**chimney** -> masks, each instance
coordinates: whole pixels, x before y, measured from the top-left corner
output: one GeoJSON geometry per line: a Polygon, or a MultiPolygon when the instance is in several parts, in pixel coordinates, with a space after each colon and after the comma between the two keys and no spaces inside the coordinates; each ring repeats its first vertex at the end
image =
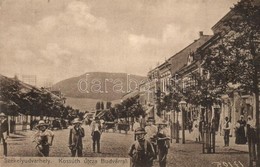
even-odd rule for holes
{"type": "Polygon", "coordinates": [[[199,31],[199,37],[202,37],[203,35],[203,31],[199,31]]]}

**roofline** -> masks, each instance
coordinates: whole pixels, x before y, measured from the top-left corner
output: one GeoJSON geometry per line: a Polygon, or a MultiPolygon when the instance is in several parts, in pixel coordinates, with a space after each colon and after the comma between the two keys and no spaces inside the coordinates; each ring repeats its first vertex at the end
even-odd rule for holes
{"type": "MultiPolygon", "coordinates": [[[[200,40],[202,38],[198,38],[200,39],[195,40],[187,46],[175,54],[168,59],[171,59],[179,54],[192,45],[200,40]]],[[[211,35],[203,35],[204,37],[209,36],[213,36],[211,35]]],[[[208,41],[208,40],[207,39],[207,41],[208,41]]]]}

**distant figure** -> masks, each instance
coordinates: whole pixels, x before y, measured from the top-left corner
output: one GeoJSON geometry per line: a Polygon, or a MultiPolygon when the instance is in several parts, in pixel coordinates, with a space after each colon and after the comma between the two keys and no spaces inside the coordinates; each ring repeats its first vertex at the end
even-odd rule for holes
{"type": "Polygon", "coordinates": [[[203,130],[204,122],[203,117],[200,117],[199,124],[199,130],[198,128],[199,132],[199,141],[202,141],[204,137],[203,130]]]}
{"type": "Polygon", "coordinates": [[[225,148],[227,146],[229,146],[229,141],[230,127],[231,129],[229,119],[228,117],[225,117],[225,120],[223,125],[224,135],[224,144],[225,148]]]}
{"type": "Polygon", "coordinates": [[[198,140],[199,141],[200,141],[200,137],[199,126],[199,122],[195,117],[195,121],[194,119],[192,128],[193,134],[193,136],[197,143],[198,140]]]}
{"type": "MultiPolygon", "coordinates": [[[[193,122],[190,118],[188,121],[188,125],[189,133],[191,133],[193,129],[193,122]]],[[[197,126],[197,128],[198,128],[198,127],[197,126]]]]}
{"type": "Polygon", "coordinates": [[[77,152],[78,157],[82,157],[82,153],[83,147],[82,139],[85,135],[84,128],[81,127],[82,121],[79,120],[79,118],[75,118],[72,122],[73,126],[74,124],[73,128],[70,129],[69,138],[69,147],[71,151],[72,155],[72,157],[75,157],[77,152]]]}
{"type": "Polygon", "coordinates": [[[147,126],[145,128],[146,133],[145,138],[147,140],[152,144],[155,154],[154,159],[157,159],[157,151],[158,153],[157,144],[157,133],[158,129],[157,126],[153,125],[155,124],[155,120],[151,117],[149,117],[147,121],[147,126]]]}
{"type": "Polygon", "coordinates": [[[137,138],[137,140],[132,144],[128,153],[131,158],[132,167],[149,167],[153,166],[154,152],[153,148],[150,142],[145,139],[144,137],[146,133],[144,129],[140,127],[136,129],[135,134],[137,138]]]}
{"type": "Polygon", "coordinates": [[[250,161],[255,161],[256,159],[256,150],[257,136],[255,122],[253,121],[251,116],[248,116],[247,125],[246,124],[247,130],[247,135],[248,143],[250,158],[251,158],[250,161]]]}
{"type": "Polygon", "coordinates": [[[34,135],[34,140],[37,144],[36,148],[41,155],[42,156],[47,157],[49,156],[50,146],[52,146],[53,141],[54,137],[54,133],[51,130],[47,129],[49,125],[50,124],[46,124],[42,119],[36,127],[38,129],[37,131],[34,135]]]}
{"type": "Polygon", "coordinates": [[[244,119],[244,117],[242,114],[240,117],[240,120],[237,121],[236,128],[236,138],[235,143],[238,144],[246,144],[247,140],[245,132],[246,122],[244,119]]]}
{"type": "Polygon", "coordinates": [[[90,126],[91,128],[91,134],[93,142],[93,152],[95,152],[96,150],[95,148],[97,144],[97,151],[99,154],[100,152],[100,144],[101,132],[102,134],[101,129],[101,125],[99,120],[98,117],[95,117],[95,118],[94,122],[93,120],[90,126]]]}
{"type": "Polygon", "coordinates": [[[164,119],[163,121],[157,123],[158,125],[158,131],[157,140],[158,150],[159,162],[159,166],[162,167],[166,167],[166,162],[167,158],[168,150],[170,147],[170,134],[167,128],[167,123],[164,119]]]}
{"type": "Polygon", "coordinates": [[[37,124],[37,120],[35,119],[31,121],[30,124],[30,130],[33,130],[34,126],[37,124]]]}
{"type": "Polygon", "coordinates": [[[8,128],[9,128],[8,125],[7,117],[4,113],[0,113],[0,143],[2,140],[3,144],[3,153],[6,158],[7,154],[7,143],[6,141],[9,135],[8,128]]]}
{"type": "Polygon", "coordinates": [[[145,128],[145,124],[146,124],[145,120],[141,114],[139,120],[140,126],[141,128],[145,128]]]}
{"type": "MultiPolygon", "coordinates": [[[[138,119],[137,118],[133,125],[133,127],[134,133],[137,129],[137,128],[141,127],[141,126],[138,119]]],[[[134,140],[136,140],[136,135],[134,135],[134,140]]]]}

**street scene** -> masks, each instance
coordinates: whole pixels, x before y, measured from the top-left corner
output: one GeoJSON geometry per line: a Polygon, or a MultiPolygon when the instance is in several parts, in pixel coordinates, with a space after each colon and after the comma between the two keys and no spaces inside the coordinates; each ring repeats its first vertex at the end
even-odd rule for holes
{"type": "MultiPolygon", "coordinates": [[[[223,147],[222,137],[219,137],[216,148],[216,154],[210,154],[206,155],[202,153],[202,148],[201,143],[195,142],[190,134],[186,131],[187,137],[187,144],[176,143],[173,141],[170,148],[167,162],[167,166],[199,166],[197,167],[206,166],[223,166],[227,165],[231,166],[248,166],[248,155],[246,146],[242,147],[235,146],[235,144],[233,144],[228,148],[223,147]]],[[[92,152],[92,141],[90,133],[90,130],[88,126],[83,126],[86,131],[86,135],[83,141],[83,157],[128,157],[129,142],[130,143],[134,142],[134,137],[133,132],[126,134],[117,132],[115,133],[111,131],[102,133],[101,144],[101,152],[100,154],[92,152]],[[118,140],[117,144],[113,143],[118,140]]],[[[32,138],[34,131],[27,130],[29,131],[19,131],[19,135],[11,135],[9,142],[8,147],[9,156],[16,156],[18,155],[26,157],[31,157],[38,156],[38,154],[34,144],[32,142],[32,138]]],[[[67,128],[63,130],[54,131],[55,137],[53,145],[50,149],[50,156],[57,157],[70,157],[71,155],[70,151],[68,147],[68,136],[69,132],[67,128]]],[[[159,165],[157,160],[154,161],[154,167],[159,165]]]]}
{"type": "Polygon", "coordinates": [[[113,166],[152,167],[176,166],[181,167],[260,167],[260,30],[260,0],[189,0],[185,1],[175,0],[142,0],[125,1],[111,0],[96,1],[86,0],[20,0],[0,0],[0,156],[0,166],[23,166],[29,163],[40,167],[46,162],[52,162],[51,166],[68,165],[73,166],[82,160],[86,166],[106,166],[106,162],[113,166]],[[57,164],[52,160],[57,159],[57,164]]]}

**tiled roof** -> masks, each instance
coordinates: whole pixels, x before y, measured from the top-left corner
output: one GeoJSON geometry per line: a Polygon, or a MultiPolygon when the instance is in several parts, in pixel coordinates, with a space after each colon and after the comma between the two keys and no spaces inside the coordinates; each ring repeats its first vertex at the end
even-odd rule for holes
{"type": "Polygon", "coordinates": [[[170,58],[171,66],[171,72],[173,75],[180,69],[186,65],[188,60],[188,55],[189,57],[190,53],[195,52],[197,48],[198,48],[206,42],[213,36],[211,35],[203,35],[197,40],[196,40],[188,46],[170,58]]]}

